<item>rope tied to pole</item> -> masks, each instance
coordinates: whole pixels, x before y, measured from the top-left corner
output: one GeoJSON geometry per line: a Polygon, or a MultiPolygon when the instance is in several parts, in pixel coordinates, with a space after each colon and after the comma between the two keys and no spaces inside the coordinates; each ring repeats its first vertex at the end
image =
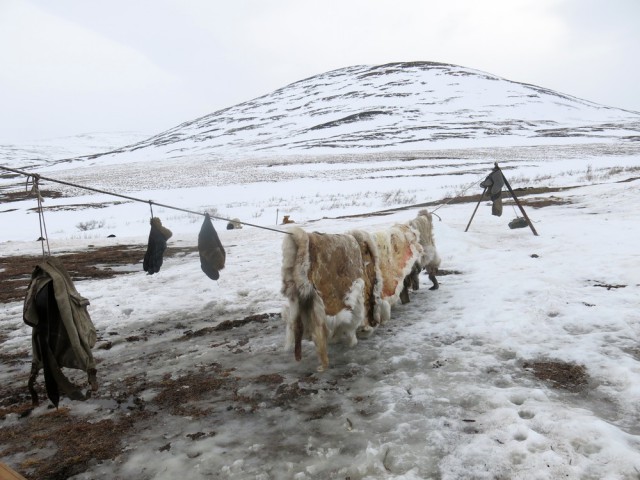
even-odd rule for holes
{"type": "Polygon", "coordinates": [[[41,177],[37,174],[28,174],[26,184],[26,190],[31,194],[35,194],[37,203],[37,210],[39,217],[40,236],[39,240],[41,241],[43,260],[47,256],[51,256],[45,219],[43,205],[44,199],[41,194],[39,184],[41,177]],[[46,254],[44,246],[46,240],[47,249],[46,254]],[[30,190],[29,185],[30,181],[32,185],[30,190]]]}

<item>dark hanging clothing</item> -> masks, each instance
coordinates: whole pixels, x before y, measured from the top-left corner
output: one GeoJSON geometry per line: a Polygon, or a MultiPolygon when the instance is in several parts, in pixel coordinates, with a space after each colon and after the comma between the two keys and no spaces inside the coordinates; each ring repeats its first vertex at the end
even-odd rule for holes
{"type": "Polygon", "coordinates": [[[160,219],[155,217],[150,220],[151,228],[148,241],[148,246],[143,261],[143,270],[151,275],[160,271],[160,269],[163,263],[163,255],[167,245],[167,240],[172,236],[172,232],[165,227],[163,227],[160,219]]]}
{"type": "Polygon", "coordinates": [[[504,180],[500,169],[496,168],[484,181],[480,183],[480,186],[488,189],[492,202],[492,215],[500,217],[502,214],[503,209],[502,200],[502,189],[504,185],[504,180]]]}
{"type": "Polygon", "coordinates": [[[205,218],[198,236],[198,248],[202,270],[208,277],[214,280],[219,280],[219,271],[223,269],[225,264],[226,253],[214,228],[209,214],[205,214],[205,218]]]}
{"type": "Polygon", "coordinates": [[[95,362],[91,350],[96,342],[96,331],[87,310],[89,301],[78,293],[68,273],[57,258],[49,257],[37,265],[32,273],[32,277],[25,297],[23,315],[24,322],[33,328],[32,333],[33,361],[29,387],[34,405],[38,403],[37,394],[33,386],[40,368],[44,369],[45,383],[47,395],[57,408],[61,393],[74,400],[85,400],[85,396],[76,385],[72,384],[62,373],[62,367],[79,369],[88,372],[88,380],[93,390],[97,389],[95,362]]]}

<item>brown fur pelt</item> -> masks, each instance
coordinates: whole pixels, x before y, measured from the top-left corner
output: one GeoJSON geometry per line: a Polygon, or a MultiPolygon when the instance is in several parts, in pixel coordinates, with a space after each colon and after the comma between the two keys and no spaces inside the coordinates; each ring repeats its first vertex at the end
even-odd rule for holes
{"type": "Polygon", "coordinates": [[[198,236],[198,248],[201,265],[201,268],[208,277],[214,280],[218,280],[220,275],[219,271],[225,267],[226,253],[214,228],[209,214],[205,214],[205,218],[198,236]]]}
{"type": "Polygon", "coordinates": [[[363,300],[366,310],[365,322],[362,328],[363,331],[369,332],[389,318],[389,314],[384,310],[381,299],[382,293],[382,287],[381,274],[378,263],[376,259],[378,255],[377,246],[373,237],[370,233],[358,230],[348,232],[354,236],[359,245],[363,264],[364,277],[364,296],[363,300]]]}
{"type": "Polygon", "coordinates": [[[349,234],[334,234],[308,233],[299,228],[293,228],[283,241],[282,292],[289,300],[289,305],[284,314],[287,325],[287,335],[289,344],[293,343],[295,347],[295,359],[301,360],[301,342],[303,338],[313,340],[321,363],[319,370],[325,370],[328,366],[327,342],[332,341],[343,340],[351,346],[357,343],[355,331],[363,325],[370,306],[365,304],[364,298],[368,295],[363,292],[367,284],[371,288],[372,282],[367,280],[360,247],[355,237],[349,234]]]}

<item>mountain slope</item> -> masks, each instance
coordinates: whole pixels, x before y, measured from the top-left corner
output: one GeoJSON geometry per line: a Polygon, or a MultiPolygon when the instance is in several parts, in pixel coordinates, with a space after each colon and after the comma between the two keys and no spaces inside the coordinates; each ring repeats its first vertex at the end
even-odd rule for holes
{"type": "Polygon", "coordinates": [[[640,113],[607,107],[532,85],[510,81],[487,73],[449,64],[426,62],[415,62],[370,66],[354,66],[328,72],[294,83],[263,96],[182,124],[144,141],[110,153],[131,152],[141,150],[157,154],[159,150],[171,156],[207,153],[248,152],[281,153],[286,151],[352,149],[408,149],[498,145],[516,145],[575,142],[613,139],[640,140],[640,113]]]}

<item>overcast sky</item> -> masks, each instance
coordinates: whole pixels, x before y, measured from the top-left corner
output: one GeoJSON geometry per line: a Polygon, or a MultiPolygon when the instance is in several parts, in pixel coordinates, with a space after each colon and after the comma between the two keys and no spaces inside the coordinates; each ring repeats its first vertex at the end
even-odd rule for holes
{"type": "Polygon", "coordinates": [[[304,78],[349,65],[376,64],[404,61],[433,61],[452,63],[488,72],[511,80],[535,84],[606,105],[640,111],[640,0],[158,0],[0,0],[0,142],[9,143],[94,132],[124,131],[154,134],[189,120],[256,97],[304,78]]]}

